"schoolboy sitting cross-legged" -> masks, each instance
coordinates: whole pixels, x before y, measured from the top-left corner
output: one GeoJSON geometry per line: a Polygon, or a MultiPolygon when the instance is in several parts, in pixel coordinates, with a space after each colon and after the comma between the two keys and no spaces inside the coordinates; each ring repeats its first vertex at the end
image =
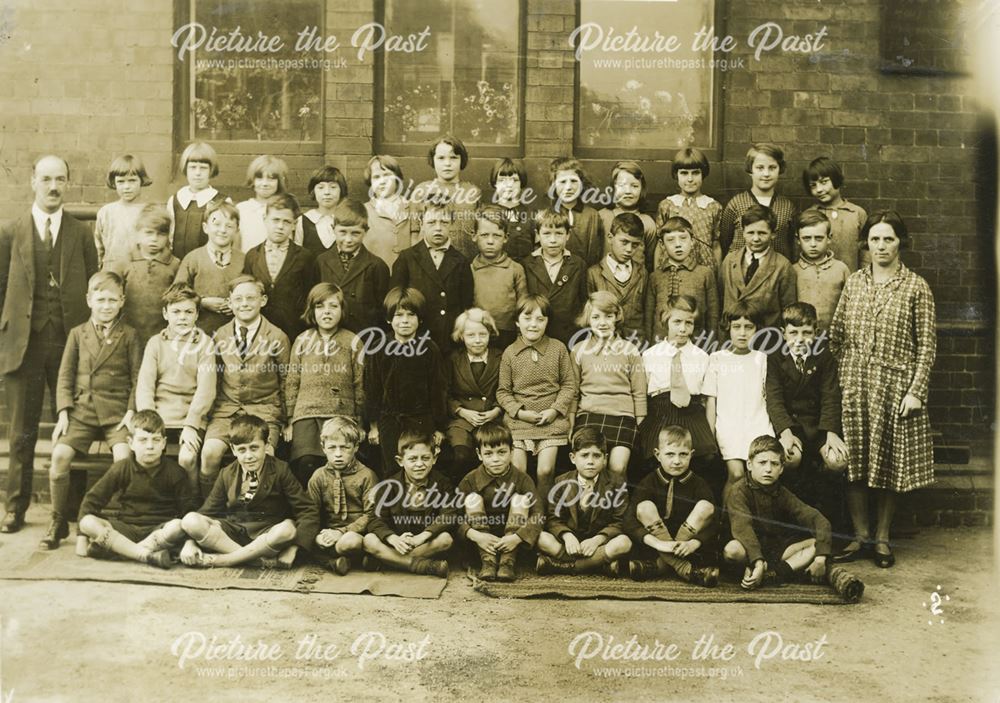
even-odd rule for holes
{"type": "Polygon", "coordinates": [[[372,492],[378,480],[376,473],[357,460],[356,455],[364,434],[355,421],[345,416],[334,416],[327,420],[321,428],[320,439],[327,463],[313,472],[308,485],[308,494],[319,509],[320,530],[315,537],[315,544],[328,569],[340,575],[346,575],[351,567],[349,557],[363,554],[363,538],[371,519],[372,492]]]}
{"type": "Polygon", "coordinates": [[[87,556],[104,557],[110,553],[165,569],[170,568],[172,561],[168,550],[183,543],[185,537],[180,518],[195,507],[194,495],[185,472],[176,462],[163,456],[166,445],[165,423],[155,411],[143,410],[134,414],[128,443],[134,455],[113,464],[85,496],[80,512],[79,529],[88,539],[87,556]],[[102,516],[104,508],[117,493],[120,510],[116,518],[102,516]]]}
{"type": "Polygon", "coordinates": [[[460,514],[456,507],[455,494],[451,482],[434,468],[439,452],[430,434],[418,431],[406,431],[399,437],[397,461],[403,470],[377,485],[374,492],[372,517],[364,541],[366,568],[378,568],[380,563],[394,569],[447,578],[448,562],[440,557],[454,544],[450,532],[460,514]]]}
{"type": "Polygon", "coordinates": [[[236,460],[222,469],[199,511],[186,514],[182,521],[182,529],[190,537],[181,552],[181,561],[189,566],[213,567],[236,566],[259,558],[276,559],[278,567],[291,568],[298,547],[310,548],[317,531],[318,517],[316,505],[305,492],[285,462],[266,453],[269,423],[254,415],[243,415],[233,419],[229,426],[229,443],[236,460]]]}
{"type": "Polygon", "coordinates": [[[804,503],[778,482],[784,467],[784,448],[776,438],[765,435],[755,438],[750,444],[746,473],[728,489],[724,500],[733,539],[726,544],[723,555],[729,565],[745,567],[741,585],[745,589],[753,589],[762,585],[776,585],[792,579],[795,574],[805,570],[815,583],[827,579],[827,557],[831,552],[831,524],[819,511],[804,503]]]}
{"type": "Polygon", "coordinates": [[[539,535],[537,571],[540,575],[559,573],[587,573],[605,568],[631,550],[631,540],[623,533],[625,516],[628,508],[628,494],[623,479],[609,475],[606,469],[608,461],[607,440],[597,427],[583,427],[575,432],[571,439],[570,459],[575,469],[558,476],[549,497],[545,529],[539,535]]]}
{"type": "Polygon", "coordinates": [[[542,529],[543,515],[533,482],[526,473],[515,468],[512,463],[513,440],[509,429],[498,423],[488,423],[476,429],[477,454],[482,464],[466,475],[459,484],[457,500],[463,501],[465,519],[459,523],[459,535],[475,545],[478,549],[482,565],[478,575],[481,580],[513,581],[515,577],[516,550],[523,544],[533,548],[542,529]]]}
{"type": "Polygon", "coordinates": [[[718,584],[719,569],[706,562],[706,555],[711,554],[716,531],[714,523],[715,509],[710,488],[703,478],[692,472],[689,466],[693,451],[692,436],[687,429],[670,424],[658,432],[658,446],[652,450],[660,466],[643,478],[633,492],[631,505],[626,518],[626,531],[640,547],[635,551],[636,558],[629,562],[629,575],[636,580],[644,580],[672,572],[685,581],[712,588],[718,584]]]}

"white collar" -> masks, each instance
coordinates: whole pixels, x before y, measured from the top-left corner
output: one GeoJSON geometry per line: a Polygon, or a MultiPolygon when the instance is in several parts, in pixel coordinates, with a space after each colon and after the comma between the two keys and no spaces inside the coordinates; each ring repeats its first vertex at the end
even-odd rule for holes
{"type": "MultiPolygon", "coordinates": [[[[532,252],[531,256],[536,256],[542,258],[542,250],[540,246],[532,252]]],[[[567,249],[564,249],[562,254],[563,258],[571,256],[571,252],[567,249]]],[[[554,263],[550,265],[555,265],[554,263]]]]}
{"type": "Polygon", "coordinates": [[[251,211],[257,211],[263,214],[266,211],[267,203],[258,201],[256,198],[251,198],[239,203],[239,207],[247,209],[251,211]]]}
{"type": "MultiPolygon", "coordinates": [[[[711,197],[701,193],[694,201],[697,207],[701,209],[706,209],[713,200],[711,197]]],[[[678,206],[682,206],[686,199],[690,197],[680,193],[669,196],[668,198],[672,203],[678,206]]]]}
{"type": "Polygon", "coordinates": [[[488,350],[478,357],[473,356],[470,352],[466,352],[470,363],[480,362],[483,363],[488,363],[488,358],[489,352],[488,350]]]}
{"type": "Polygon", "coordinates": [[[195,193],[191,191],[190,186],[184,186],[176,193],[176,200],[183,209],[187,209],[192,199],[197,203],[198,207],[204,207],[219,193],[214,187],[210,186],[195,193]]]}
{"type": "Polygon", "coordinates": [[[607,254],[606,261],[609,267],[613,272],[618,270],[619,268],[623,268],[631,274],[633,262],[630,260],[625,263],[618,262],[611,254],[607,254]]]}
{"type": "Polygon", "coordinates": [[[315,224],[319,224],[323,220],[333,221],[333,216],[321,213],[318,208],[314,208],[304,213],[305,217],[315,224]]]}
{"type": "MultiPolygon", "coordinates": [[[[257,319],[253,324],[246,326],[248,330],[248,338],[252,340],[255,338],[262,324],[263,316],[259,315],[257,319]]],[[[234,329],[234,335],[236,334],[236,330],[241,326],[245,326],[240,321],[233,319],[234,329]]]]}
{"type": "Polygon", "coordinates": [[[39,236],[43,238],[46,219],[51,221],[51,231],[54,243],[59,233],[61,226],[61,222],[64,210],[61,205],[54,213],[46,213],[35,203],[32,204],[32,216],[39,236]]]}

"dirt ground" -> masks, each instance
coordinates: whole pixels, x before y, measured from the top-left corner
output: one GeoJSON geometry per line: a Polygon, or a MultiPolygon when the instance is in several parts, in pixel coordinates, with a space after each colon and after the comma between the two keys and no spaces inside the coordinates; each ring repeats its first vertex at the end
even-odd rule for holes
{"type": "MultiPolygon", "coordinates": [[[[777,700],[812,701],[1000,701],[997,651],[1000,639],[992,531],[934,528],[898,545],[898,566],[885,572],[868,563],[855,565],[867,588],[862,604],[854,606],[773,605],[605,601],[497,600],[474,593],[463,576],[454,575],[440,600],[242,591],[198,591],[180,588],[108,583],[0,581],[2,701],[364,701],[532,701],[536,700],[737,701],[777,700]],[[716,647],[706,659],[693,659],[696,640],[712,638],[716,647]],[[649,659],[624,661],[643,645],[649,659]]],[[[17,539],[36,539],[42,528],[39,520],[17,539]]]]}

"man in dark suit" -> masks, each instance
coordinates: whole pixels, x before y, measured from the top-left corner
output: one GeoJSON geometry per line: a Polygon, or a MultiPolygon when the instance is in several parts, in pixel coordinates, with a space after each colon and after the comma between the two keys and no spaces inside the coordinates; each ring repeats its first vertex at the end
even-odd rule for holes
{"type": "Polygon", "coordinates": [[[284,332],[291,342],[306,328],[301,318],[309,290],[317,281],[316,263],[312,253],[291,241],[299,211],[295,199],[286,193],[272,197],[268,202],[265,213],[266,241],[249,250],[245,256],[244,273],[251,275],[264,284],[267,303],[261,311],[265,318],[284,332]]]}
{"type": "Polygon", "coordinates": [[[474,284],[470,262],[452,245],[449,236],[451,213],[445,208],[431,205],[424,211],[421,221],[422,241],[400,253],[393,267],[389,282],[390,288],[401,287],[413,287],[420,291],[426,298],[425,322],[431,338],[445,354],[456,348],[451,336],[456,318],[465,310],[473,306],[474,296],[474,284]]]}
{"type": "Polygon", "coordinates": [[[24,525],[24,516],[30,502],[35,450],[45,388],[54,396],[60,362],[69,330],[87,321],[90,315],[86,302],[88,278],[98,270],[97,254],[91,229],[63,211],[63,200],[69,177],[69,166],[61,157],[47,155],[37,160],[33,166],[31,182],[35,201],[30,212],[0,229],[0,373],[4,374],[4,387],[7,403],[10,450],[4,519],[0,525],[0,533],[16,532],[24,525]]]}

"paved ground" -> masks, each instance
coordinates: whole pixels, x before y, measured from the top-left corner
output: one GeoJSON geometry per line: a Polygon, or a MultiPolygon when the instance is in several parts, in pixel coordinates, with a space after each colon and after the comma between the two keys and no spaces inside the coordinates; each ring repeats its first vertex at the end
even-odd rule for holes
{"type": "MultiPolygon", "coordinates": [[[[655,701],[993,701],[1000,700],[1000,636],[992,532],[980,529],[927,530],[897,547],[898,565],[887,572],[862,563],[856,569],[868,585],[863,603],[856,606],[701,604],[602,601],[492,600],[473,592],[464,579],[455,575],[438,601],[264,592],[204,591],[124,584],[0,581],[2,701],[328,701],[408,700],[533,701],[541,699],[655,701]],[[731,643],[731,659],[692,659],[698,638],[712,638],[718,655],[731,643]],[[631,654],[640,646],[659,660],[602,660],[602,655],[631,654]],[[662,660],[670,643],[676,645],[676,660],[662,660]]],[[[31,530],[16,539],[37,539],[42,529],[37,516],[31,530]]]]}

